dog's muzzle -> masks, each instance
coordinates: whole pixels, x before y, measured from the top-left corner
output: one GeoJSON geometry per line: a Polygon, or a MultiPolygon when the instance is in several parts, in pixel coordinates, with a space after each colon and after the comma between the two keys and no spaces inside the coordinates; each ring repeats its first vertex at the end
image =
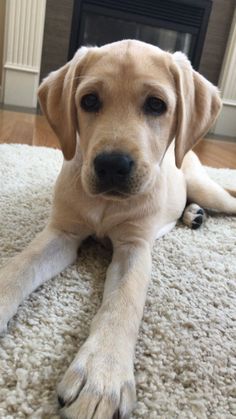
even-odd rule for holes
{"type": "Polygon", "coordinates": [[[134,166],[134,162],[132,158],[127,154],[116,152],[108,153],[107,151],[96,156],[94,160],[94,168],[97,180],[97,189],[99,193],[106,193],[111,195],[115,195],[124,193],[125,194],[129,193],[129,183],[130,179],[134,166]]]}

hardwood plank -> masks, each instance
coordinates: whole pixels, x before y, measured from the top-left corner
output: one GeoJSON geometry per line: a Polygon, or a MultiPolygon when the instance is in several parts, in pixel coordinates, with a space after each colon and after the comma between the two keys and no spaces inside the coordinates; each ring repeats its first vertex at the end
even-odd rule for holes
{"type": "Polygon", "coordinates": [[[33,130],[35,118],[35,115],[23,113],[0,110],[0,142],[6,142],[31,144],[32,142],[33,130]]]}
{"type": "Polygon", "coordinates": [[[216,140],[204,139],[199,142],[195,147],[194,150],[199,157],[201,161],[204,165],[211,166],[217,168],[223,168],[223,167],[232,169],[236,169],[236,143],[216,140]]]}
{"type": "Polygon", "coordinates": [[[35,119],[33,132],[32,145],[44,146],[56,148],[60,148],[60,144],[58,139],[57,137],[49,125],[44,116],[38,115],[37,115],[36,119],[35,119]]]}
{"type": "Polygon", "coordinates": [[[60,148],[59,142],[56,136],[49,125],[44,116],[32,114],[10,111],[0,109],[0,143],[19,143],[32,145],[45,146],[56,148],[60,148]]]}

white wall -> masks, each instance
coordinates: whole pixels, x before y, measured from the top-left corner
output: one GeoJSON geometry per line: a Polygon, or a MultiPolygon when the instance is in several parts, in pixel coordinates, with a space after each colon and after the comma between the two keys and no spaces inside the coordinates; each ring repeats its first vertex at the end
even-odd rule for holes
{"type": "Polygon", "coordinates": [[[4,29],[5,11],[5,0],[0,0],[0,101],[1,103],[2,95],[2,76],[3,60],[3,56],[4,38],[4,29]]]}

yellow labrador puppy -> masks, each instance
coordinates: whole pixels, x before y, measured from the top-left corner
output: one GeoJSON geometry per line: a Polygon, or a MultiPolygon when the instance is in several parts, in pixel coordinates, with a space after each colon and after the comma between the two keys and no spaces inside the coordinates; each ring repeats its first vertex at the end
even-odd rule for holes
{"type": "Polygon", "coordinates": [[[9,319],[15,314],[20,303],[43,282],[59,273],[68,265],[75,261],[78,247],[87,236],[95,233],[98,238],[109,237],[113,245],[113,257],[107,273],[102,304],[92,323],[89,337],[76,356],[58,387],[58,393],[62,417],[70,419],[97,419],[128,418],[135,402],[135,384],[133,368],[134,349],[141,319],[151,270],[151,251],[154,240],[172,229],[184,211],[187,200],[192,204],[185,209],[185,221],[194,228],[199,227],[204,214],[199,206],[236,214],[236,198],[209,179],[195,154],[190,149],[209,129],[219,112],[221,104],[217,89],[201,75],[193,70],[186,56],[179,52],[172,54],[150,45],[135,40],[126,40],[96,48],[80,48],[70,62],[47,77],[39,88],[39,98],[42,109],[60,141],[65,160],[55,188],[55,195],[50,218],[46,227],[25,250],[10,261],[2,270],[0,276],[0,329],[4,329],[9,319]]]}

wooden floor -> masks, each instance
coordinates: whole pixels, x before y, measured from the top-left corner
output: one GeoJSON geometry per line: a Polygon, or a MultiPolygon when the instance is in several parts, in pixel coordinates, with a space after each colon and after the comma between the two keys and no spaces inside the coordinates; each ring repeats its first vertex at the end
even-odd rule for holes
{"type": "MultiPolygon", "coordinates": [[[[59,148],[60,146],[57,138],[49,126],[44,116],[18,112],[9,111],[0,109],[0,143],[23,143],[31,145],[44,146],[59,148]]],[[[229,168],[236,169],[236,143],[231,142],[207,139],[199,142],[195,148],[195,151],[204,165],[219,168],[229,168]]]]}

